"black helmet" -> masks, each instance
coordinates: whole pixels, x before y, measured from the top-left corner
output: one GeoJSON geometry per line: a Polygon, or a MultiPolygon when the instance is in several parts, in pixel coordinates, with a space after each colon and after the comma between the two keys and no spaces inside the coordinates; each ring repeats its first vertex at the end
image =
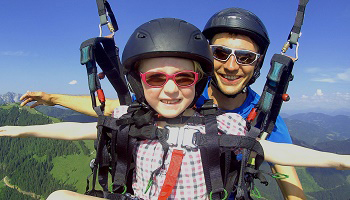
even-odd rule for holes
{"type": "Polygon", "coordinates": [[[146,102],[145,100],[143,91],[139,74],[135,68],[135,64],[142,59],[160,57],[178,57],[197,61],[200,65],[205,74],[201,80],[196,85],[196,92],[194,100],[190,106],[193,106],[202,93],[206,85],[209,76],[212,75],[213,69],[213,61],[212,54],[206,39],[198,28],[187,22],[179,19],[171,18],[163,18],[150,21],[138,27],[130,37],[123,51],[122,60],[128,80],[132,89],[136,96],[136,98],[139,103],[146,102]]]}
{"type": "MultiPolygon", "coordinates": [[[[269,37],[266,29],[264,25],[260,19],[253,13],[249,11],[239,8],[228,8],[214,14],[208,21],[204,28],[203,33],[207,39],[211,40],[214,36],[216,34],[225,32],[243,34],[241,35],[246,35],[252,39],[259,47],[259,53],[263,56],[257,64],[255,68],[254,74],[248,84],[249,85],[255,82],[255,80],[259,77],[265,54],[270,43],[269,37]]],[[[216,81],[214,76],[214,83],[216,81]]]]}

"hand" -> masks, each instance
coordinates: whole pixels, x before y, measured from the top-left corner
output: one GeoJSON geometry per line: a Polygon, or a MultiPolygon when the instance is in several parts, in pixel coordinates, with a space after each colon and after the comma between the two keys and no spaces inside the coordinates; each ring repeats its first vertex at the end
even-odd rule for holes
{"type": "Polygon", "coordinates": [[[30,106],[30,108],[33,108],[39,105],[55,106],[54,105],[56,104],[52,102],[52,100],[51,95],[44,92],[29,92],[29,91],[23,95],[20,99],[22,101],[24,101],[19,105],[22,106],[23,106],[29,103],[29,102],[36,101],[33,105],[30,106]]]}
{"type": "Polygon", "coordinates": [[[5,127],[0,127],[0,137],[23,137],[24,135],[23,136],[23,131],[21,126],[3,126],[5,127]]]}

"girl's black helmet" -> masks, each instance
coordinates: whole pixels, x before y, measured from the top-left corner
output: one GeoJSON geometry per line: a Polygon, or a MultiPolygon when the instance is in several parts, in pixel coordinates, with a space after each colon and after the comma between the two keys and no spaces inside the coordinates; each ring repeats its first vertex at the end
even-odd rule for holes
{"type": "Polygon", "coordinates": [[[203,33],[209,41],[213,38],[215,34],[226,32],[239,34],[246,35],[252,39],[259,47],[259,52],[263,57],[257,65],[255,69],[254,74],[249,83],[250,84],[254,83],[256,79],[260,74],[260,70],[262,66],[264,57],[270,43],[269,37],[266,29],[264,25],[260,19],[253,13],[249,11],[239,8],[228,8],[214,14],[208,21],[204,28],[203,33]]]}
{"type": "Polygon", "coordinates": [[[139,74],[135,68],[135,64],[139,61],[143,59],[159,57],[178,57],[197,61],[200,65],[205,74],[203,78],[196,84],[196,92],[194,100],[190,106],[193,106],[202,93],[208,80],[208,76],[211,76],[213,71],[213,61],[212,54],[206,39],[199,29],[193,25],[183,20],[172,18],[160,18],[148,22],[138,27],[130,37],[123,51],[122,60],[128,80],[132,89],[136,96],[137,101],[140,103],[146,103],[139,74]]]}

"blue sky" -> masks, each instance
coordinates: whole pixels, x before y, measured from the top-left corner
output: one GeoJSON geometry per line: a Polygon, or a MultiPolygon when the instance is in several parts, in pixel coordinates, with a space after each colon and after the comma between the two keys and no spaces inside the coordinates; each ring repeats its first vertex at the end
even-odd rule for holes
{"type": "MultiPolygon", "coordinates": [[[[44,91],[49,93],[72,94],[88,94],[87,80],[85,67],[80,65],[79,61],[80,57],[79,51],[80,43],[89,38],[98,36],[99,32],[98,28],[99,20],[95,0],[69,0],[49,1],[39,0],[33,1],[13,0],[0,2],[0,17],[1,21],[0,44],[0,64],[2,75],[0,79],[0,95],[9,92],[24,93],[28,90],[33,91],[44,91]]],[[[346,0],[339,0],[335,2],[327,0],[310,0],[308,5],[300,39],[299,60],[294,67],[293,73],[295,77],[288,88],[292,100],[282,106],[285,111],[305,111],[312,108],[329,109],[337,109],[350,108],[350,57],[347,52],[350,45],[349,35],[350,1],[346,0]]],[[[183,19],[202,29],[207,21],[215,12],[228,7],[239,7],[247,9],[258,15],[266,25],[271,40],[271,44],[266,57],[261,76],[252,88],[260,93],[263,87],[269,67],[269,61],[274,53],[279,53],[287,37],[295,18],[298,0],[283,1],[279,0],[175,0],[124,1],[120,0],[109,0],[117,18],[120,29],[115,35],[116,43],[122,51],[128,38],[136,27],[149,20],[161,17],[174,17],[183,19]]],[[[106,79],[101,82],[109,99],[118,97],[106,79]]],[[[294,55],[293,50],[289,50],[287,54],[294,55]]]]}

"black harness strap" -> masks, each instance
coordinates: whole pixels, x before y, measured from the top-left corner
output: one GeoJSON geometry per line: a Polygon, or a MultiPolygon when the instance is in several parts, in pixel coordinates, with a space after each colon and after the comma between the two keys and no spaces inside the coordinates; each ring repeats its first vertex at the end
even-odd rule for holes
{"type": "Polygon", "coordinates": [[[299,37],[300,37],[301,27],[303,23],[305,13],[305,9],[307,4],[309,1],[310,0],[299,0],[298,8],[297,13],[294,24],[291,31],[290,35],[288,37],[289,42],[292,44],[297,45],[299,37]]]}
{"type": "Polygon", "coordinates": [[[207,146],[211,141],[211,138],[215,138],[213,139],[215,140],[217,145],[222,148],[233,148],[233,147],[237,148],[241,148],[248,149],[255,152],[262,157],[264,157],[264,154],[263,149],[259,142],[254,138],[246,137],[247,136],[229,135],[213,135],[203,134],[197,133],[195,137],[195,144],[199,146],[199,147],[203,146],[207,146]]]}
{"type": "Polygon", "coordinates": [[[206,183],[207,191],[211,199],[220,199],[227,195],[227,192],[224,187],[222,177],[220,165],[220,157],[221,153],[218,138],[217,140],[218,131],[216,115],[217,113],[217,107],[214,106],[213,102],[214,101],[210,99],[205,102],[200,111],[203,116],[204,114],[205,120],[205,129],[206,133],[205,142],[206,145],[199,145],[199,147],[201,154],[204,175],[206,183]]]}
{"type": "Polygon", "coordinates": [[[121,105],[127,105],[131,103],[131,99],[125,78],[121,70],[121,66],[117,48],[113,38],[98,37],[96,38],[92,38],[83,42],[80,47],[81,55],[81,64],[85,64],[87,66],[87,70],[94,70],[93,78],[88,71],[89,77],[89,88],[94,89],[93,85],[94,80],[99,86],[94,90],[100,89],[99,80],[98,82],[96,63],[100,66],[103,71],[107,76],[112,85],[117,92],[119,100],[121,105]]]}

